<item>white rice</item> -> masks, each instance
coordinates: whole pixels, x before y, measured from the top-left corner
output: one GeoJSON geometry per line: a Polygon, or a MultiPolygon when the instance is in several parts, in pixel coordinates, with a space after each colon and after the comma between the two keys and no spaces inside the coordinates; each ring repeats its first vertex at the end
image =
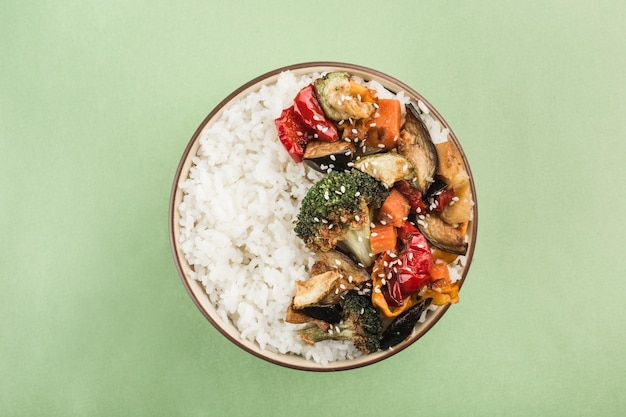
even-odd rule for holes
{"type": "MultiPolygon", "coordinates": [[[[299,204],[309,189],[322,175],[292,161],[276,136],[274,121],[285,107],[290,106],[297,92],[321,74],[297,77],[292,72],[282,72],[275,84],[263,86],[229,106],[212,125],[203,130],[199,138],[200,149],[193,158],[189,176],[179,184],[184,196],[179,208],[180,247],[192,269],[188,278],[200,281],[223,321],[230,321],[241,331],[241,338],[254,342],[268,351],[301,355],[321,364],[361,356],[350,342],[325,341],[310,347],[301,341],[296,330],[303,326],[284,322],[285,312],[295,292],[295,281],[306,279],[314,257],[293,231],[293,224],[299,209],[299,204]]],[[[417,107],[426,112],[425,119],[435,142],[446,141],[449,132],[427,113],[427,108],[420,102],[417,107]]],[[[379,91],[379,97],[394,97],[378,83],[369,81],[368,86],[379,91]]],[[[400,92],[395,97],[405,104],[410,99],[400,92]]],[[[458,272],[452,275],[453,280],[460,278],[458,272]]]]}

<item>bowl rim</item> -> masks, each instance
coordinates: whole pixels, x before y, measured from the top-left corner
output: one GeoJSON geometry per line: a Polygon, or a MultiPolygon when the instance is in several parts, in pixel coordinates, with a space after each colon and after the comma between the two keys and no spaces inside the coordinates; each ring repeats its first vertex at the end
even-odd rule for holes
{"type": "Polygon", "coordinates": [[[258,88],[264,83],[272,83],[281,73],[286,71],[307,73],[333,71],[344,71],[380,82],[386,87],[393,85],[395,92],[402,91],[412,99],[422,101],[429,111],[441,124],[449,130],[449,137],[454,143],[459,151],[469,176],[473,200],[473,217],[470,223],[468,249],[464,259],[466,259],[459,283],[459,292],[465,281],[474,255],[477,235],[478,206],[475,183],[467,157],[453,130],[441,115],[423,96],[407,84],[381,71],[360,65],[333,61],[312,61],[283,66],[257,76],[235,89],[216,105],[201,122],[186,145],[176,169],[169,199],[168,216],[168,231],[171,251],[178,275],[192,301],[213,327],[234,344],[245,351],[268,362],[295,370],[326,372],[349,370],[375,364],[404,350],[430,331],[450,308],[450,304],[445,305],[430,313],[426,321],[415,329],[409,338],[390,349],[348,360],[342,360],[321,364],[294,354],[283,354],[263,349],[258,344],[235,336],[239,332],[232,323],[225,323],[208,311],[215,308],[210,302],[202,284],[187,278],[183,266],[188,264],[180,250],[177,240],[178,206],[183,194],[178,185],[188,177],[180,178],[191,165],[192,150],[199,148],[199,138],[204,129],[226,109],[231,102],[258,88]],[[206,299],[200,299],[202,293],[206,299]]]}

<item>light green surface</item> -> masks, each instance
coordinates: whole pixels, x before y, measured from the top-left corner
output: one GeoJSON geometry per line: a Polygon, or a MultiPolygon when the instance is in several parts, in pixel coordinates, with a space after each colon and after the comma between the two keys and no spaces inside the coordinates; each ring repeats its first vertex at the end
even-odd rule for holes
{"type": "Polygon", "coordinates": [[[366,2],[356,1],[306,3],[285,1],[207,2],[4,1],[0,2],[0,278],[0,416],[134,415],[159,416],[231,415],[235,416],[404,415],[454,416],[616,416],[625,414],[626,274],[624,259],[626,100],[626,7],[623,1],[366,2]],[[333,374],[306,373],[273,366],[242,351],[215,331],[191,302],[174,268],[167,233],[168,198],[175,170],[185,145],[206,114],[231,91],[255,76],[284,65],[315,60],[335,60],[369,66],[395,76],[420,92],[443,114],[459,138],[470,161],[477,184],[480,220],[476,255],[458,305],[451,308],[435,329],[413,346],[379,365],[333,374]]]}

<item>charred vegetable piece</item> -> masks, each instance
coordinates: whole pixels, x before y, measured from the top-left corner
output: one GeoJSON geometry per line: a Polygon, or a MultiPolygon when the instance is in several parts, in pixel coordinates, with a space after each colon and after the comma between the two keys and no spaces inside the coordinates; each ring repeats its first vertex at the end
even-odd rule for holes
{"type": "Polygon", "coordinates": [[[390,189],[396,181],[403,180],[409,180],[415,176],[415,171],[411,162],[403,156],[396,153],[380,153],[361,158],[354,163],[354,167],[366,173],[382,182],[390,189]]]}
{"type": "Polygon", "coordinates": [[[358,91],[364,88],[354,84],[350,79],[350,75],[346,72],[331,72],[313,81],[317,98],[326,116],[331,120],[338,121],[352,119],[361,119],[369,117],[375,110],[374,101],[365,101],[363,95],[358,91]]]}
{"type": "Polygon", "coordinates": [[[306,307],[302,309],[298,310],[299,311],[314,319],[321,320],[328,323],[332,324],[336,324],[341,320],[342,316],[342,307],[338,304],[327,304],[325,305],[315,305],[306,307]]]}
{"type": "Polygon", "coordinates": [[[467,251],[467,243],[464,236],[460,230],[451,225],[444,222],[438,215],[432,213],[425,216],[421,216],[417,222],[418,228],[431,245],[444,251],[457,254],[465,254],[467,251]]]}
{"type": "Polygon", "coordinates": [[[373,305],[370,298],[366,296],[360,295],[355,291],[349,291],[344,294],[342,304],[342,315],[340,323],[331,327],[331,331],[325,331],[316,326],[306,328],[299,331],[299,334],[303,341],[311,345],[324,340],[347,340],[352,342],[356,348],[365,354],[373,353],[379,350],[382,333],[382,323],[377,311],[373,305]]]}
{"type": "Polygon", "coordinates": [[[319,254],[314,265],[313,264],[312,270],[316,270],[321,272],[325,272],[331,270],[337,270],[340,274],[340,278],[350,284],[358,285],[370,280],[370,275],[364,268],[360,267],[348,256],[336,250],[330,250],[319,254]]]}
{"type": "Polygon", "coordinates": [[[469,175],[465,167],[462,155],[457,147],[450,141],[447,141],[435,145],[439,163],[436,173],[442,177],[451,188],[456,188],[461,185],[469,182],[469,175]]]}
{"type": "Polygon", "coordinates": [[[429,188],[425,197],[426,203],[429,210],[434,211],[441,211],[451,202],[454,195],[454,191],[449,188],[447,184],[439,179],[435,179],[429,188]]]}
{"type": "Polygon", "coordinates": [[[335,293],[335,289],[339,286],[340,275],[338,271],[333,270],[321,274],[315,275],[304,281],[296,281],[296,293],[293,300],[293,305],[295,309],[301,309],[313,305],[317,305],[323,303],[328,296],[335,293]]]}
{"type": "Polygon", "coordinates": [[[422,198],[422,194],[417,189],[410,185],[409,181],[403,180],[394,183],[394,188],[403,194],[408,201],[412,211],[418,214],[423,214],[427,212],[426,206],[422,198]]]}
{"type": "Polygon", "coordinates": [[[470,183],[467,182],[462,185],[455,187],[454,192],[453,201],[444,208],[441,214],[441,218],[446,222],[450,224],[458,224],[468,222],[471,218],[471,214],[473,206],[470,183]]]}
{"type": "Polygon", "coordinates": [[[279,139],[286,150],[295,162],[301,162],[303,157],[304,151],[310,136],[310,132],[309,129],[302,125],[295,115],[294,106],[292,106],[283,110],[279,118],[275,119],[275,124],[278,134],[279,139]]]}
{"type": "Polygon", "coordinates": [[[398,238],[403,242],[403,250],[399,253],[397,258],[391,263],[393,266],[390,268],[396,276],[403,298],[405,298],[420,290],[429,280],[430,276],[429,272],[434,261],[427,240],[412,223],[407,220],[398,231],[398,238]]]}
{"type": "Polygon", "coordinates": [[[316,97],[313,85],[311,84],[299,91],[294,100],[294,111],[301,123],[311,130],[315,132],[314,134],[319,140],[326,141],[336,141],[339,137],[337,129],[333,123],[327,120],[323,111],[316,97]]]}
{"type": "Polygon", "coordinates": [[[406,104],[406,119],[398,141],[398,152],[409,160],[412,164],[415,170],[415,176],[414,185],[424,195],[434,180],[435,173],[438,165],[438,158],[436,149],[431,139],[430,134],[414,106],[411,104],[406,104]]]}
{"type": "Polygon", "coordinates": [[[326,173],[330,170],[341,171],[349,169],[349,165],[353,158],[356,152],[355,146],[352,143],[343,141],[328,142],[320,141],[312,141],[307,144],[303,157],[304,161],[315,170],[326,173]]]}
{"type": "Polygon", "coordinates": [[[439,179],[435,179],[431,184],[428,189],[424,196],[424,199],[428,201],[428,200],[433,198],[436,195],[447,188],[448,188],[448,184],[443,181],[439,179]]]}
{"type": "Polygon", "coordinates": [[[407,338],[411,333],[424,310],[426,308],[430,305],[431,299],[427,298],[422,300],[395,318],[383,332],[380,349],[388,349],[398,344],[407,338]]]}

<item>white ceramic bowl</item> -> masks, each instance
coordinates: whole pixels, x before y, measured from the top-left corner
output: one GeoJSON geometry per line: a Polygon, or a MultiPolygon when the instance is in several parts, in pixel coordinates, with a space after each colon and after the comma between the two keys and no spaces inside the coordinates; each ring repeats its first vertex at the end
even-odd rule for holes
{"type": "Polygon", "coordinates": [[[460,151],[471,180],[471,188],[474,201],[473,218],[467,230],[468,242],[466,261],[459,286],[463,285],[469,269],[476,243],[477,219],[476,191],[469,164],[457,138],[444,119],[428,101],[409,86],[394,78],[378,71],[357,65],[333,62],[310,62],[279,68],[255,78],[234,91],[215,107],[201,123],[184,150],[176,172],[171,193],[169,209],[169,233],[172,252],[179,275],[192,300],[210,323],[226,337],[239,347],[256,356],[275,364],[296,369],[312,371],[334,371],[352,369],[378,362],[408,347],[429,331],[442,317],[450,306],[443,306],[430,313],[424,322],[417,325],[411,335],[405,340],[391,349],[347,360],[333,362],[323,365],[294,354],[281,354],[262,349],[258,344],[242,338],[238,329],[229,321],[224,321],[219,317],[204,288],[200,282],[188,279],[186,272],[192,268],[185,258],[179,246],[179,206],[183,198],[183,192],[178,185],[188,177],[193,158],[199,147],[199,137],[203,130],[209,126],[234,102],[265,85],[274,83],[281,72],[288,70],[297,75],[335,71],[346,71],[367,80],[375,80],[392,92],[402,91],[414,101],[420,101],[426,105],[431,115],[450,130],[449,137],[460,151]]]}

